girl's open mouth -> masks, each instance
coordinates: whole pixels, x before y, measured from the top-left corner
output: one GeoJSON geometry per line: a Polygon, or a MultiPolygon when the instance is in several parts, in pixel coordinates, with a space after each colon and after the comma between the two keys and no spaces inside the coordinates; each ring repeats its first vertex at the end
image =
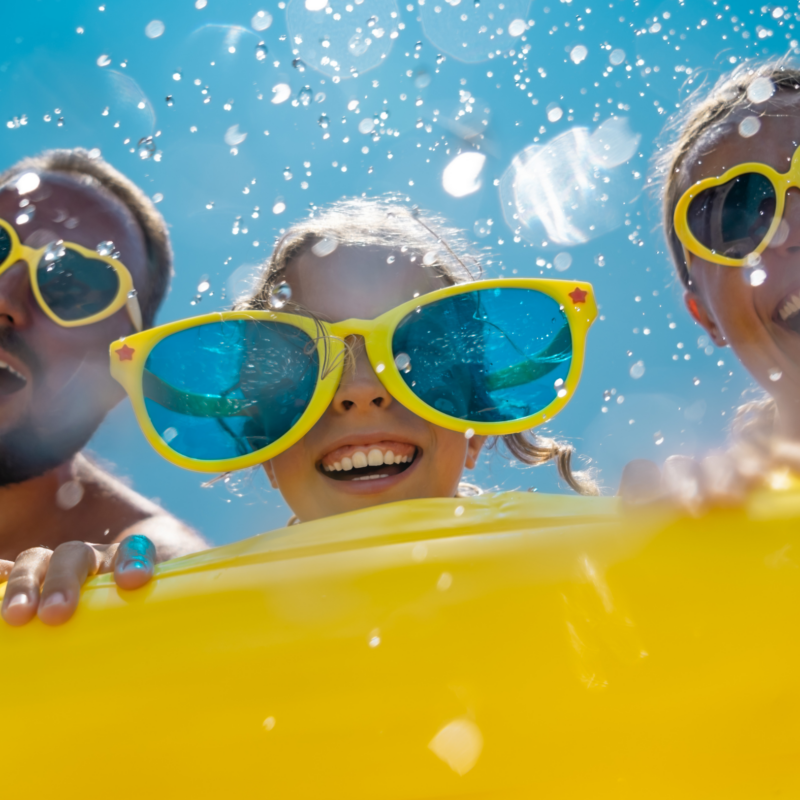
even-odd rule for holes
{"type": "Polygon", "coordinates": [[[366,481],[398,475],[408,469],[417,457],[419,448],[405,443],[383,441],[364,446],[349,445],[338,448],[325,456],[318,464],[318,469],[327,477],[333,480],[350,482],[355,481],[366,481]]]}
{"type": "Polygon", "coordinates": [[[4,361],[0,360],[0,397],[14,394],[23,389],[27,384],[27,379],[18,371],[4,361]]]}

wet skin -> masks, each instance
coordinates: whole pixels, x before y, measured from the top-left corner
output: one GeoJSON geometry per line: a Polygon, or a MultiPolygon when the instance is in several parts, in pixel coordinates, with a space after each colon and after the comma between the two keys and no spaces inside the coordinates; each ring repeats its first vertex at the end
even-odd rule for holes
{"type": "MultiPolygon", "coordinates": [[[[430,424],[405,408],[386,391],[369,362],[361,338],[353,338],[352,362],[344,371],[340,387],[325,414],[302,440],[264,465],[269,479],[302,522],[390,502],[417,498],[454,497],[464,469],[474,467],[485,437],[475,436],[467,440],[464,435],[430,424]],[[369,480],[355,480],[358,470],[326,473],[323,465],[357,450],[367,453],[373,450],[414,453],[413,461],[373,471],[387,476],[369,480]]],[[[286,279],[292,289],[292,302],[309,310],[322,320],[333,322],[351,318],[372,319],[412,298],[448,284],[408,254],[381,247],[340,247],[322,259],[307,248],[288,265],[286,279]],[[390,264],[386,261],[391,255],[396,259],[390,264]]]]}
{"type": "MultiPolygon", "coordinates": [[[[690,313],[708,332],[718,347],[729,345],[748,371],[775,400],[778,411],[778,435],[795,440],[800,439],[800,318],[783,320],[779,312],[793,295],[800,293],[800,189],[793,188],[787,193],[783,219],[786,224],[772,245],[763,252],[760,267],[767,275],[760,286],[751,286],[750,279],[753,270],[713,264],[691,255],[690,275],[693,285],[684,297],[690,313]],[[778,373],[779,380],[770,379],[778,373]]],[[[704,136],[686,160],[687,169],[682,191],[699,179],[718,176],[737,164],[754,161],[768,164],[782,174],[788,170],[795,151],[800,143],[800,97],[778,95],[770,101],[735,113],[730,120],[704,136]],[[738,133],[739,121],[752,114],[760,117],[761,128],[753,137],[745,138],[738,133]]]]}
{"type": "MultiPolygon", "coordinates": [[[[9,578],[1,611],[6,623],[22,625],[36,615],[50,625],[68,620],[77,606],[82,582],[93,573],[114,571],[118,586],[134,589],[151,579],[154,562],[204,548],[205,542],[194,532],[77,454],[69,453],[63,463],[34,478],[0,487],[0,579],[9,578]],[[82,486],[83,496],[75,506],[65,509],[57,503],[58,489],[71,480],[82,486]]],[[[39,306],[31,289],[27,263],[18,261],[0,275],[0,358],[27,379],[22,389],[16,380],[0,374],[0,435],[14,429],[27,417],[45,442],[75,430],[93,432],[110,409],[124,396],[120,386],[111,378],[108,368],[108,343],[134,330],[124,307],[104,321],[67,329],[53,322],[39,306]]],[[[0,216],[14,227],[24,245],[38,248],[60,238],[93,249],[102,241],[112,240],[141,295],[146,293],[148,277],[144,236],[131,212],[111,193],[62,174],[42,174],[39,188],[26,196],[37,209],[31,222],[16,224],[21,197],[13,184],[0,189],[0,216]]]]}

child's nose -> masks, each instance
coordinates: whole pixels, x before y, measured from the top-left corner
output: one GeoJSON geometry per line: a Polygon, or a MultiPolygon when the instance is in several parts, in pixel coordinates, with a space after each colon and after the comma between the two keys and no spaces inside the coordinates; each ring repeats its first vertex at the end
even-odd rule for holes
{"type": "Polygon", "coordinates": [[[334,397],[332,405],[336,411],[343,412],[361,411],[366,412],[378,408],[385,409],[394,401],[378,378],[368,358],[362,339],[360,337],[351,341],[340,385],[334,397]]]}

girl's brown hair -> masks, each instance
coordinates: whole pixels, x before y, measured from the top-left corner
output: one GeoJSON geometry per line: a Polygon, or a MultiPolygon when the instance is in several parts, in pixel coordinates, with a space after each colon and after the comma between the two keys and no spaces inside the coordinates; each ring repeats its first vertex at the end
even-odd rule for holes
{"type": "Polygon", "coordinates": [[[659,149],[655,160],[656,184],[661,187],[664,232],[669,251],[679,277],[685,287],[690,288],[691,282],[682,246],[676,235],[674,225],[674,212],[681,195],[688,187],[683,179],[688,158],[702,137],[716,127],[723,124],[737,111],[755,105],[748,99],[748,91],[756,80],[763,79],[771,81],[777,93],[800,90],[800,69],[790,65],[785,57],[760,64],[744,63],[722,76],[709,91],[699,88],[684,103],[681,110],[670,122],[665,130],[671,140],[659,149]]]}
{"type": "MultiPolygon", "coordinates": [[[[287,266],[305,249],[319,245],[331,251],[338,244],[350,246],[379,246],[398,249],[420,263],[421,268],[431,269],[447,283],[456,284],[475,280],[483,275],[482,262],[473,251],[463,232],[450,226],[438,215],[405,206],[392,198],[369,198],[362,197],[341,200],[324,209],[314,209],[308,217],[292,226],[281,236],[250,294],[236,301],[235,309],[264,309],[270,307],[270,297],[284,279],[287,266]]],[[[574,448],[567,443],[529,433],[518,433],[500,437],[511,454],[521,462],[534,467],[555,459],[559,474],[572,489],[583,495],[598,495],[598,487],[588,473],[572,471],[571,460],[574,448]]]]}

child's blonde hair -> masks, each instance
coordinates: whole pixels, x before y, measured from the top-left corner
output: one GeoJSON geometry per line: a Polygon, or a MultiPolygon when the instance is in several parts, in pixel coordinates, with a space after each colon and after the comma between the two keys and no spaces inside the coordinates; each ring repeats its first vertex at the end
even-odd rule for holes
{"type": "MultiPolygon", "coordinates": [[[[283,280],[287,266],[304,250],[322,241],[351,246],[379,246],[398,249],[419,262],[420,267],[430,269],[448,283],[457,284],[475,280],[483,275],[481,262],[470,246],[462,231],[447,225],[443,217],[405,206],[393,198],[359,198],[342,199],[323,209],[314,209],[308,217],[290,227],[279,239],[252,292],[236,302],[236,309],[264,309],[270,307],[270,297],[283,280]]],[[[567,443],[533,434],[519,433],[501,437],[509,452],[522,463],[533,466],[555,460],[559,474],[572,489],[581,494],[599,495],[598,487],[589,474],[573,471],[571,461],[574,448],[567,443]]]]}
{"type": "Polygon", "coordinates": [[[701,87],[683,103],[680,111],[668,124],[665,130],[672,139],[658,150],[655,161],[656,185],[660,187],[662,200],[662,217],[666,241],[679,278],[685,287],[691,287],[691,282],[682,246],[675,233],[674,222],[675,208],[685,187],[681,180],[687,158],[701,138],[714,127],[723,124],[734,112],[754,105],[748,98],[748,90],[757,79],[767,79],[775,86],[775,93],[800,90],[800,69],[791,66],[785,57],[757,64],[746,62],[720,77],[707,93],[701,87]]]}

